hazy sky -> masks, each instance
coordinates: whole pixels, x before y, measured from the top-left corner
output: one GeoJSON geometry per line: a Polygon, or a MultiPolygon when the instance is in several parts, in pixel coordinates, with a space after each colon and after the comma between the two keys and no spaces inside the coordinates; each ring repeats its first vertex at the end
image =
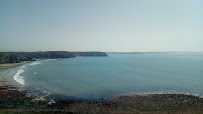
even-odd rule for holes
{"type": "Polygon", "coordinates": [[[0,0],[0,51],[35,51],[56,50],[79,51],[203,51],[203,0],[99,0],[24,0],[0,0]]]}

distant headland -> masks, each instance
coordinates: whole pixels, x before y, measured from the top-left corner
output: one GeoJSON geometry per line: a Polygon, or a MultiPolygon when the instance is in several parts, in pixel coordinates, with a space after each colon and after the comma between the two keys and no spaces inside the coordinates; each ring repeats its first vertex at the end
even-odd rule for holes
{"type": "Polygon", "coordinates": [[[23,61],[35,61],[37,59],[49,59],[66,58],[71,58],[79,56],[109,56],[104,52],[76,52],[60,51],[41,51],[37,52],[0,52],[0,64],[9,63],[19,63],[23,61]]]}

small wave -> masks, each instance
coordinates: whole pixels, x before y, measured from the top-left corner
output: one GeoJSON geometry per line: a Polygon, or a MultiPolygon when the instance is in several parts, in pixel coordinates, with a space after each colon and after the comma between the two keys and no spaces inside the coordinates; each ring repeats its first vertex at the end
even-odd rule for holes
{"type": "Polygon", "coordinates": [[[37,62],[33,62],[28,65],[37,65],[42,63],[38,61],[37,62]]]}
{"type": "Polygon", "coordinates": [[[15,81],[23,85],[25,85],[24,77],[23,77],[19,75],[25,71],[23,69],[19,69],[21,70],[18,70],[16,74],[15,74],[13,78],[14,78],[15,81]]]}
{"type": "Polygon", "coordinates": [[[42,61],[50,61],[59,60],[57,59],[49,59],[45,60],[42,61]]]}
{"type": "Polygon", "coordinates": [[[24,69],[26,66],[24,65],[20,68],[24,69]]]}
{"type": "Polygon", "coordinates": [[[124,94],[121,95],[128,95],[126,96],[130,95],[128,96],[137,95],[146,95],[159,94],[179,94],[190,95],[198,97],[203,98],[203,95],[198,93],[182,92],[178,92],[173,90],[173,91],[168,92],[170,91],[166,92],[132,92],[124,94]]]}

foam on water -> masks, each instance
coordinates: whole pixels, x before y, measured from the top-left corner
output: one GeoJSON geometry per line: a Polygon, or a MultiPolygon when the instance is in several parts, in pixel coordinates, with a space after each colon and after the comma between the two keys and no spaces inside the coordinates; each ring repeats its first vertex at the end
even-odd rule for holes
{"type": "Polygon", "coordinates": [[[24,77],[19,75],[25,71],[23,69],[19,69],[16,74],[15,74],[13,78],[14,78],[15,81],[23,85],[25,85],[24,77]]]}
{"type": "Polygon", "coordinates": [[[24,64],[21,68],[22,68],[22,69],[26,67],[24,64]]]}
{"type": "Polygon", "coordinates": [[[42,63],[39,61],[35,62],[33,62],[28,65],[37,65],[42,63]]]}
{"type": "Polygon", "coordinates": [[[59,60],[57,59],[49,59],[45,60],[42,61],[48,61],[59,60]]]}
{"type": "MultiPolygon", "coordinates": [[[[129,96],[138,95],[147,95],[160,94],[177,94],[190,95],[198,97],[203,98],[203,95],[196,93],[182,92],[178,92],[174,91],[172,92],[132,92],[124,94],[121,95],[125,95],[129,96]]],[[[118,96],[120,96],[119,94],[118,96]]]]}

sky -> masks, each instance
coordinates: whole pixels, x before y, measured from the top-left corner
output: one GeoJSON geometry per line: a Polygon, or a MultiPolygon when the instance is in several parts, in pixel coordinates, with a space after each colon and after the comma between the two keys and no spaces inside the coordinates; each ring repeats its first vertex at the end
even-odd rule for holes
{"type": "Polygon", "coordinates": [[[59,50],[66,51],[93,51],[116,52],[135,52],[158,51],[203,51],[203,0],[0,0],[0,51],[52,51],[50,50],[59,51],[59,50]]]}

